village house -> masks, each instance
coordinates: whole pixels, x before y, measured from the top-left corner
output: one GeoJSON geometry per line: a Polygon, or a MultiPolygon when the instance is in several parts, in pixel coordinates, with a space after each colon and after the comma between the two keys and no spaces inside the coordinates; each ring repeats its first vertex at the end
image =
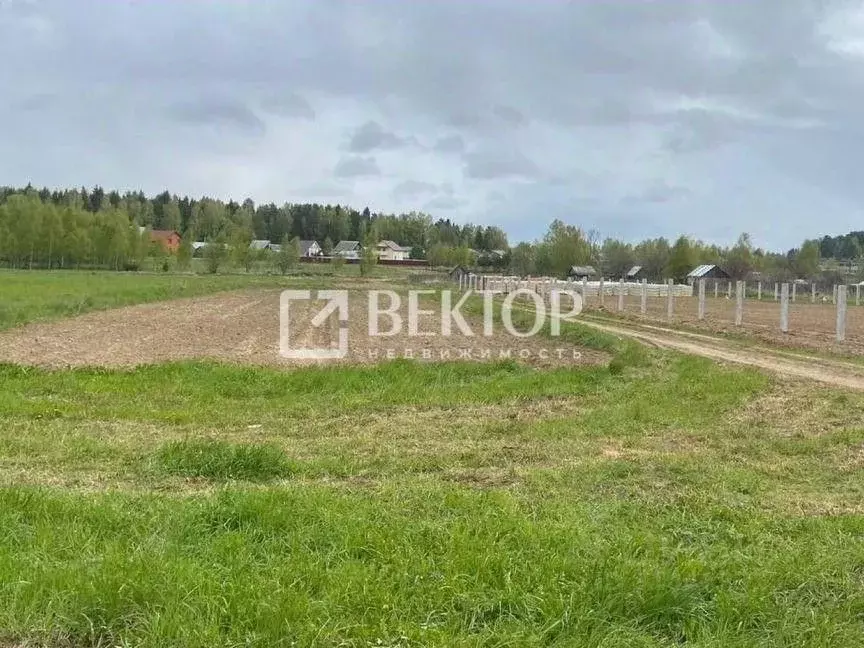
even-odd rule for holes
{"type": "Polygon", "coordinates": [[[339,256],[348,259],[358,259],[362,251],[362,247],[359,241],[353,240],[342,240],[334,247],[332,254],[334,256],[339,256]]]}
{"type": "MultiPolygon", "coordinates": [[[[181,235],[177,231],[171,230],[151,230],[149,238],[151,243],[159,243],[168,253],[176,253],[181,245],[182,239],[181,235]]],[[[138,230],[139,234],[144,234],[147,228],[139,225],[138,230]]]]}
{"type": "Polygon", "coordinates": [[[469,275],[470,274],[469,270],[465,267],[461,265],[458,265],[451,269],[448,274],[451,280],[458,282],[461,278],[469,275]]]}
{"type": "Polygon", "coordinates": [[[321,256],[323,252],[321,247],[316,240],[300,240],[301,257],[314,257],[321,256]]]}
{"type": "Polygon", "coordinates": [[[689,285],[692,285],[700,279],[730,279],[730,275],[718,265],[712,264],[704,264],[698,266],[688,274],[686,278],[689,285]]]}
{"type": "Polygon", "coordinates": [[[175,231],[159,230],[152,230],[150,233],[150,242],[159,244],[169,253],[176,253],[180,247],[182,239],[179,233],[175,231]]]}
{"type": "Polygon", "coordinates": [[[632,282],[640,281],[644,278],[647,278],[647,273],[645,270],[644,266],[639,265],[635,265],[626,273],[625,277],[625,281],[632,282]]]}
{"type": "Polygon", "coordinates": [[[581,281],[583,278],[591,280],[598,274],[596,270],[593,266],[587,265],[585,266],[571,266],[571,267],[568,273],[568,278],[581,281]]]}
{"type": "Polygon", "coordinates": [[[379,259],[400,261],[410,258],[411,248],[401,246],[390,240],[382,240],[377,244],[376,249],[379,259]]]}

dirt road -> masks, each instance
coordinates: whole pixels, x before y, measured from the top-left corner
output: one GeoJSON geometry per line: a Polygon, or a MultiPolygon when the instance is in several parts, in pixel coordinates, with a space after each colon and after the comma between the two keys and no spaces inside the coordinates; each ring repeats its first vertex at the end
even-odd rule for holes
{"type": "Polygon", "coordinates": [[[857,390],[864,390],[864,366],[842,360],[800,355],[759,346],[745,344],[708,335],[681,331],[662,327],[626,322],[614,322],[587,314],[578,318],[578,323],[621,337],[631,338],[659,348],[668,349],[721,361],[756,367],[782,376],[816,381],[857,390]]]}

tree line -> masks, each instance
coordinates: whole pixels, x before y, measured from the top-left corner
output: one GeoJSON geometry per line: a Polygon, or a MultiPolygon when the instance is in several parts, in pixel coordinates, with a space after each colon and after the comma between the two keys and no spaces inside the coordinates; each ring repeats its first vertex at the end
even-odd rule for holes
{"type": "Polygon", "coordinates": [[[396,214],[374,213],[339,205],[303,204],[256,204],[249,198],[240,203],[209,198],[193,199],[164,192],[150,199],[141,192],[104,191],[101,187],[60,190],[27,188],[0,187],[0,263],[15,267],[101,267],[117,269],[136,265],[143,256],[160,253],[138,229],[173,230],[181,234],[184,242],[199,241],[224,243],[267,239],[275,243],[295,239],[320,241],[326,252],[341,240],[392,240],[411,249],[414,258],[423,258],[432,246],[480,250],[507,249],[507,235],[498,227],[454,223],[448,219],[436,219],[422,212],[396,214]]]}
{"type": "Polygon", "coordinates": [[[654,280],[672,278],[680,282],[697,266],[703,264],[715,264],[721,266],[734,279],[743,279],[755,272],[778,279],[813,278],[820,272],[820,242],[816,240],[804,241],[801,246],[783,253],[774,253],[754,246],[748,234],[741,234],[733,245],[726,247],[705,243],[682,235],[672,242],[665,238],[648,239],[634,244],[610,238],[601,240],[596,232],[586,232],[578,227],[556,220],[550,226],[544,237],[537,241],[520,243],[511,249],[503,259],[496,262],[499,267],[520,276],[533,275],[565,276],[573,265],[592,266],[605,277],[616,278],[623,276],[634,266],[641,266],[645,277],[654,280]]]}
{"type": "Polygon", "coordinates": [[[254,203],[180,197],[164,192],[150,199],[141,192],[107,192],[99,187],[54,191],[30,187],[0,187],[0,264],[13,267],[98,267],[116,269],[136,269],[147,256],[164,256],[164,249],[150,241],[147,229],[179,231],[184,239],[177,258],[183,266],[191,256],[191,241],[209,241],[209,265],[217,268],[227,262],[249,269],[263,258],[248,246],[254,238],[284,243],[317,239],[327,254],[339,240],[358,240],[369,246],[385,238],[411,248],[413,258],[427,258],[432,266],[465,265],[521,275],[565,276],[572,265],[592,265],[606,277],[620,277],[636,264],[642,266],[647,277],[657,280],[671,277],[681,282],[696,265],[710,263],[721,265],[733,278],[743,278],[755,271],[778,279],[815,278],[825,260],[859,260],[864,254],[864,232],[804,241],[801,246],[780,254],[755,247],[746,233],[728,248],[682,236],[673,241],[661,237],[632,243],[609,238],[602,241],[597,233],[555,220],[543,238],[509,248],[506,234],[498,227],[454,223],[447,219],[434,219],[426,213],[378,214],[339,205],[254,203]]]}

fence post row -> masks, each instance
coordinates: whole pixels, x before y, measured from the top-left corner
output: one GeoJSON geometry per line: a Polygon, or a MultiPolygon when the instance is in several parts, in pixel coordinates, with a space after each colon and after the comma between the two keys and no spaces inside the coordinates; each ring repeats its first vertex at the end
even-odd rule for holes
{"type": "Polygon", "coordinates": [[[740,280],[736,282],[736,299],[735,322],[736,326],[741,326],[743,321],[743,307],[745,286],[746,286],[745,282],[740,280]]]}
{"type": "Polygon", "coordinates": [[[624,309],[624,281],[623,277],[619,279],[618,291],[617,310],[621,313],[624,309]]]}
{"type": "Polygon", "coordinates": [[[837,286],[836,330],[836,338],[838,342],[845,341],[847,300],[847,287],[845,284],[837,286]]]}
{"type": "Polygon", "coordinates": [[[643,278],[641,281],[641,300],[640,309],[643,316],[647,314],[647,279],[643,278]]]}
{"type": "MultiPolygon", "coordinates": [[[[526,281],[509,278],[470,273],[466,273],[453,280],[461,290],[500,291],[509,293],[525,288],[541,296],[545,303],[562,282],[551,278],[539,278],[526,281]]],[[[838,343],[846,340],[847,317],[851,285],[835,284],[832,288],[832,300],[836,308],[835,336],[838,343]]],[[[794,282],[776,282],[774,287],[775,297],[780,303],[780,330],[784,333],[789,333],[789,304],[795,302],[798,293],[794,282]]],[[[747,292],[747,281],[735,280],[735,326],[742,326],[747,292]]],[[[692,285],[691,296],[698,296],[698,320],[705,320],[707,312],[706,294],[709,280],[699,277],[692,285]]],[[[634,293],[623,277],[618,280],[617,307],[618,312],[626,312],[626,297],[634,293]]],[[[675,295],[675,279],[666,279],[667,321],[674,321],[675,295]]],[[[643,278],[638,282],[640,298],[640,311],[643,316],[648,316],[649,281],[643,278]]],[[[606,281],[601,277],[598,283],[598,293],[602,307],[604,300],[606,281]]],[[[582,300],[587,300],[589,286],[587,277],[581,277],[582,300]]],[[[855,306],[861,306],[861,284],[853,284],[855,289],[855,306]]],[[[817,288],[816,282],[810,282],[811,301],[816,302],[817,288]]],[[[756,298],[761,300],[763,292],[763,281],[758,281],[756,287],[756,298]]],[[[658,297],[662,297],[662,286],[653,285],[658,297]]],[[[575,287],[576,282],[572,279],[567,279],[566,286],[575,287]]],[[[715,295],[719,290],[719,281],[714,280],[715,295]]],[[[732,283],[731,279],[727,284],[727,294],[731,293],[732,283]]],[[[615,291],[611,289],[609,294],[614,295],[615,291]]]]}
{"type": "Polygon", "coordinates": [[[667,280],[667,319],[672,322],[674,310],[674,299],[673,290],[674,280],[671,278],[667,280]]]}
{"type": "Polygon", "coordinates": [[[784,282],[781,288],[780,328],[783,333],[788,333],[789,292],[789,284],[784,282]]]}

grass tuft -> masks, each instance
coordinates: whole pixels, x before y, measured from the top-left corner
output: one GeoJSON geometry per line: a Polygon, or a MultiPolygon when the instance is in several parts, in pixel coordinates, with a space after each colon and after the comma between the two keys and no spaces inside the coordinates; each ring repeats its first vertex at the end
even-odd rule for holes
{"type": "Polygon", "coordinates": [[[156,454],[157,464],[165,474],[187,477],[197,477],[215,480],[238,480],[260,482],[288,476],[296,472],[296,468],[279,449],[271,445],[249,444],[236,444],[220,441],[183,440],[169,443],[161,447],[156,454]]]}

